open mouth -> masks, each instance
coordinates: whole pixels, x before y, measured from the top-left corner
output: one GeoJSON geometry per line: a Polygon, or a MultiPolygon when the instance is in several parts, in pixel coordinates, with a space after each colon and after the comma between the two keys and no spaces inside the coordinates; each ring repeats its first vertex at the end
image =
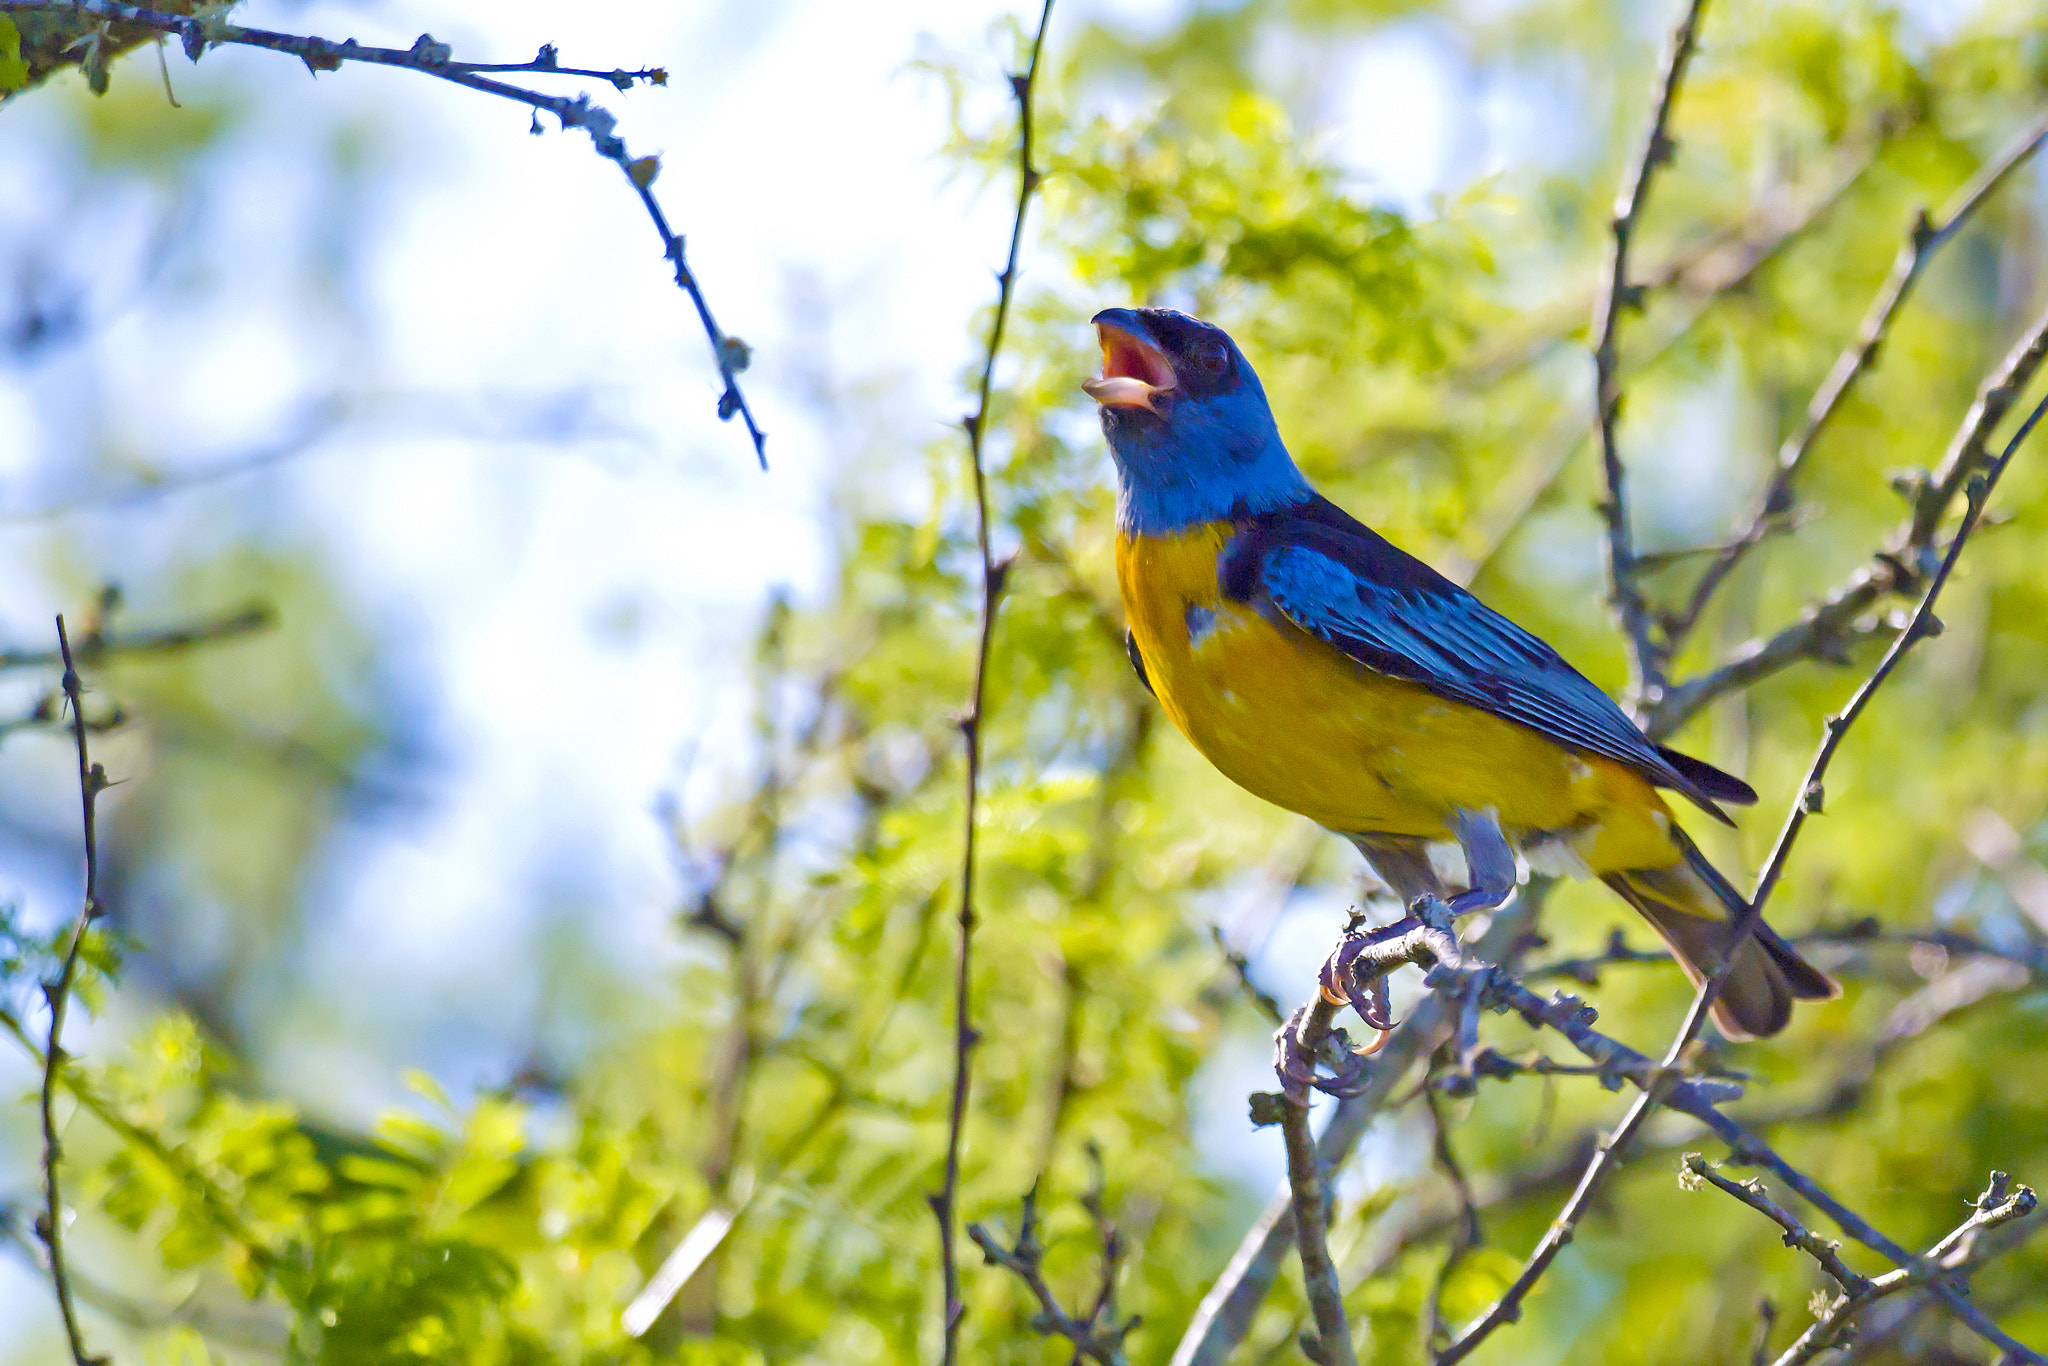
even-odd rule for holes
{"type": "Polygon", "coordinates": [[[1173,369],[1165,354],[1148,340],[1111,323],[1096,324],[1103,353],[1102,376],[1082,382],[1083,391],[1104,407],[1141,408],[1156,412],[1155,396],[1177,387],[1173,369]]]}

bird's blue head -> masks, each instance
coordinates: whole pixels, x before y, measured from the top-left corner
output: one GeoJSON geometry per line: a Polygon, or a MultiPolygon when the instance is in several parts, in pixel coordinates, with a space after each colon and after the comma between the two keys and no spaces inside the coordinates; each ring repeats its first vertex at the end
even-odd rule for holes
{"type": "Polygon", "coordinates": [[[1102,375],[1081,386],[1100,405],[1102,425],[1117,467],[1119,528],[1129,534],[1167,535],[1197,524],[1285,507],[1312,497],[1312,491],[1282,444],[1260,382],[1239,349],[1220,328],[1173,310],[1112,308],[1094,316],[1103,355],[1102,375]]]}

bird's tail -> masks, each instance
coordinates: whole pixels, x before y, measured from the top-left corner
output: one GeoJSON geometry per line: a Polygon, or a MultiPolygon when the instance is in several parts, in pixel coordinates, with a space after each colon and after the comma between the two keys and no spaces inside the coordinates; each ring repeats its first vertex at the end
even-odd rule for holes
{"type": "MultiPolygon", "coordinates": [[[[1675,825],[1671,831],[1683,857],[1668,867],[1630,870],[1604,875],[1603,880],[1633,906],[1658,932],[1696,986],[1723,963],[1730,923],[1746,909],[1746,901],[1675,825]]],[[[1759,923],[1737,954],[1736,964],[1713,1008],[1712,1017],[1723,1034],[1734,1040],[1774,1035],[1788,1024],[1795,1000],[1830,1000],[1840,994],[1840,985],[1805,959],[1768,925],[1759,923]]]]}

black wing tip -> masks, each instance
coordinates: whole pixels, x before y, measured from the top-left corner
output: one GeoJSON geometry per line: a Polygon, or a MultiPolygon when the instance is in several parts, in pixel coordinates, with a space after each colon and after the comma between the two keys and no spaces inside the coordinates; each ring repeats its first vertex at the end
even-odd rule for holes
{"type": "Polygon", "coordinates": [[[1147,693],[1156,697],[1156,692],[1151,682],[1133,633],[1127,626],[1124,636],[1124,642],[1128,658],[1137,678],[1147,693]]]}
{"type": "Polygon", "coordinates": [[[1755,805],[1759,799],[1758,793],[1743,780],[1708,763],[1659,744],[1656,749],[1661,758],[1698,793],[1711,800],[1741,806],[1755,805]]]}

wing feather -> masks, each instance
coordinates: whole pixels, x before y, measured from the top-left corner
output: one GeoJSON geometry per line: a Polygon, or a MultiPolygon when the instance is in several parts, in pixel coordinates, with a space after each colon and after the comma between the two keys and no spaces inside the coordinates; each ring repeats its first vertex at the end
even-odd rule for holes
{"type": "Polygon", "coordinates": [[[1281,616],[1368,667],[1538,731],[1568,747],[1621,762],[1660,786],[1676,790],[1725,821],[1713,798],[1696,776],[1673,764],[1608,696],[1545,643],[1322,499],[1315,504],[1255,519],[1225,551],[1219,570],[1227,593],[1261,600],[1281,616]]]}

